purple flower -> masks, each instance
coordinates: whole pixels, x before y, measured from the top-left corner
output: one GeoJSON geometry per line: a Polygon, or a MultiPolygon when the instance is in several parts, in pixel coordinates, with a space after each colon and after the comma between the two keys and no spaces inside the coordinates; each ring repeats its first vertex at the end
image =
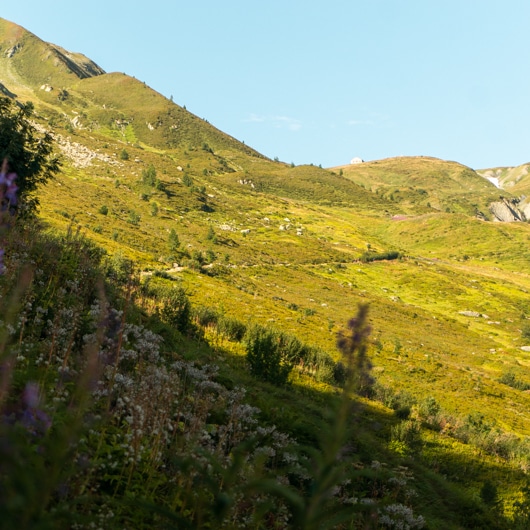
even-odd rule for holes
{"type": "Polygon", "coordinates": [[[16,194],[18,190],[18,186],[14,182],[17,177],[16,173],[8,173],[5,178],[5,182],[6,188],[4,196],[7,200],[10,206],[15,206],[17,203],[17,196],[16,194]]]}
{"type": "Polygon", "coordinates": [[[16,205],[17,203],[17,196],[18,186],[14,183],[18,175],[14,172],[8,172],[8,163],[7,158],[4,158],[0,172],[0,198],[3,204],[3,208],[16,205]]]}
{"type": "Polygon", "coordinates": [[[51,420],[49,417],[40,407],[41,398],[38,384],[34,382],[27,382],[23,395],[23,400],[25,407],[21,421],[28,431],[34,434],[43,434],[48,431],[51,426],[51,420]]]}
{"type": "Polygon", "coordinates": [[[39,387],[37,383],[33,382],[28,382],[25,387],[23,395],[23,400],[26,407],[31,408],[35,408],[39,406],[40,400],[39,387]]]}
{"type": "MultiPolygon", "coordinates": [[[[8,172],[8,165],[7,158],[4,158],[0,171],[0,211],[9,211],[10,215],[14,215],[18,199],[17,196],[18,187],[15,183],[17,176],[17,174],[13,172],[8,172]]],[[[6,268],[3,261],[4,255],[4,249],[0,247],[0,275],[5,274],[6,268]]],[[[5,224],[9,229],[9,224],[3,216],[0,219],[0,227],[5,224]]]]}

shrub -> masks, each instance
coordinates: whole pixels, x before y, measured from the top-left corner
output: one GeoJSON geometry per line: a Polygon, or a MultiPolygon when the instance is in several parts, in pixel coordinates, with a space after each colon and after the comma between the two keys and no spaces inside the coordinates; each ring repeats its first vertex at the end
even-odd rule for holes
{"type": "Polygon", "coordinates": [[[215,243],[217,242],[217,238],[213,227],[210,225],[207,232],[206,239],[215,243]]]}
{"type": "Polygon", "coordinates": [[[119,156],[120,160],[125,160],[123,161],[129,160],[129,153],[123,148],[120,152],[119,156]]]}
{"type": "Polygon", "coordinates": [[[333,379],[338,385],[343,386],[351,375],[351,370],[340,361],[335,364],[333,368],[333,379]]]}
{"type": "Polygon", "coordinates": [[[191,306],[188,298],[183,288],[176,287],[171,289],[163,290],[160,297],[161,307],[159,310],[161,320],[165,323],[173,327],[183,334],[187,332],[191,329],[191,306]]]}
{"type": "Polygon", "coordinates": [[[486,480],[482,486],[480,492],[480,496],[483,502],[487,505],[492,507],[496,505],[498,501],[498,495],[496,486],[490,481],[486,480]]]}
{"type": "Polygon", "coordinates": [[[107,215],[108,213],[108,207],[106,205],[102,205],[99,209],[99,213],[103,215],[107,215]]]}
{"type": "Polygon", "coordinates": [[[414,451],[418,450],[422,445],[420,424],[414,420],[406,419],[408,420],[401,421],[397,424],[391,427],[391,441],[401,443],[405,445],[407,449],[414,451]]]}
{"type": "Polygon", "coordinates": [[[174,229],[171,229],[169,235],[168,239],[168,243],[170,251],[175,251],[179,248],[180,244],[179,238],[178,235],[174,229]]]}
{"type": "Polygon", "coordinates": [[[151,164],[150,164],[146,170],[145,168],[142,172],[142,182],[147,185],[150,186],[154,187],[156,183],[157,180],[156,175],[157,175],[155,167],[151,164]]]}
{"type": "Polygon", "coordinates": [[[121,284],[127,283],[133,275],[134,271],[134,265],[132,261],[124,257],[120,252],[107,259],[105,266],[105,271],[107,277],[121,284]]]}
{"type": "Polygon", "coordinates": [[[246,358],[249,365],[251,374],[260,379],[278,385],[283,385],[286,383],[293,366],[284,356],[280,344],[280,339],[277,333],[271,330],[257,325],[255,325],[247,331],[246,338],[246,358]]]}
{"type": "Polygon", "coordinates": [[[200,307],[195,308],[194,312],[194,316],[197,322],[200,326],[205,327],[212,325],[217,325],[219,318],[216,310],[210,307],[198,306],[200,307]]]}
{"type": "Polygon", "coordinates": [[[388,252],[377,253],[369,252],[365,252],[361,255],[360,260],[361,262],[366,263],[376,261],[389,260],[393,260],[398,259],[402,257],[401,253],[397,251],[386,251],[388,252]]]}
{"type": "Polygon", "coordinates": [[[519,390],[525,391],[530,389],[530,384],[523,381],[517,378],[513,372],[505,372],[498,380],[499,382],[506,385],[519,390]]]}
{"type": "Polygon", "coordinates": [[[430,396],[423,400],[420,404],[418,408],[420,419],[424,422],[425,426],[434,429],[438,429],[439,425],[439,416],[441,409],[439,404],[434,397],[430,396]]]}
{"type": "Polygon", "coordinates": [[[128,216],[127,222],[128,222],[133,225],[138,226],[140,222],[140,215],[134,211],[131,210],[129,213],[129,218],[128,216]]]}
{"type": "Polygon", "coordinates": [[[226,336],[229,340],[236,341],[241,341],[244,337],[247,330],[247,326],[242,322],[232,317],[224,317],[219,320],[218,324],[218,328],[221,333],[226,336]]]}
{"type": "Polygon", "coordinates": [[[193,185],[193,180],[186,172],[183,177],[182,181],[185,186],[190,187],[193,185]]]}
{"type": "Polygon", "coordinates": [[[319,381],[333,382],[336,363],[328,353],[320,348],[312,346],[304,345],[303,346],[300,362],[302,369],[307,373],[309,373],[315,377],[319,381]]]}

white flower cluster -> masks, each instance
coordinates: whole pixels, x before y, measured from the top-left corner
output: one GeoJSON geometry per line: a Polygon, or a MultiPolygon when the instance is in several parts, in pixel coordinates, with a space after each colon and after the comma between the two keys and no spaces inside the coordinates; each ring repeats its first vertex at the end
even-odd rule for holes
{"type": "Polygon", "coordinates": [[[424,528],[426,522],[422,515],[415,517],[412,509],[402,504],[396,503],[384,507],[380,510],[379,523],[386,528],[398,530],[408,530],[424,528]]]}

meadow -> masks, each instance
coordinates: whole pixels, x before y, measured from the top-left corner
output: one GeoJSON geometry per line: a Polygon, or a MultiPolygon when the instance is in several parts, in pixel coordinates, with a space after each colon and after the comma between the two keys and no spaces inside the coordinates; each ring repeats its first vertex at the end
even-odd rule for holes
{"type": "MultiPolygon", "coordinates": [[[[21,38],[22,52],[0,58],[0,71],[8,89],[34,104],[31,125],[38,136],[48,131],[61,168],[31,195],[39,201],[38,217],[2,231],[6,273],[1,277],[2,433],[0,480],[6,524],[13,528],[526,528],[530,516],[528,403],[530,348],[529,224],[492,222],[487,206],[503,193],[475,171],[459,164],[425,157],[401,158],[327,169],[312,165],[299,166],[267,158],[165,98],[141,82],[122,73],[79,75],[91,69],[88,59],[74,56],[69,66],[49,45],[1,20],[0,37],[5,46],[21,38]],[[41,89],[44,77],[52,90],[41,89]]],[[[526,193],[525,179],[518,179],[517,193],[526,193]]]]}

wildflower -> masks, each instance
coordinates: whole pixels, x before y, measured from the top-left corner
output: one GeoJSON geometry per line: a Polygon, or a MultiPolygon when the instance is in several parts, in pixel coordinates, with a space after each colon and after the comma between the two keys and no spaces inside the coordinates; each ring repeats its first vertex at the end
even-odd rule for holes
{"type": "Polygon", "coordinates": [[[38,433],[42,434],[48,431],[51,426],[51,421],[48,415],[40,407],[41,399],[38,384],[34,382],[28,382],[24,390],[23,399],[25,409],[22,416],[22,423],[28,430],[34,434],[38,433]]]}
{"type": "MultiPolygon", "coordinates": [[[[12,215],[14,215],[17,202],[17,197],[16,193],[18,189],[15,183],[17,176],[15,172],[8,173],[8,165],[7,158],[4,158],[0,171],[0,211],[7,211],[12,215]]],[[[6,268],[3,260],[5,251],[3,248],[0,248],[0,275],[5,274],[6,268]]],[[[0,216],[0,226],[7,224],[0,216]]]]}
{"type": "Polygon", "coordinates": [[[2,207],[2,211],[9,210],[11,214],[15,213],[13,207],[15,207],[17,203],[17,195],[18,187],[15,183],[17,176],[17,174],[13,172],[8,173],[8,165],[7,158],[5,158],[0,169],[0,200],[2,207]]]}

